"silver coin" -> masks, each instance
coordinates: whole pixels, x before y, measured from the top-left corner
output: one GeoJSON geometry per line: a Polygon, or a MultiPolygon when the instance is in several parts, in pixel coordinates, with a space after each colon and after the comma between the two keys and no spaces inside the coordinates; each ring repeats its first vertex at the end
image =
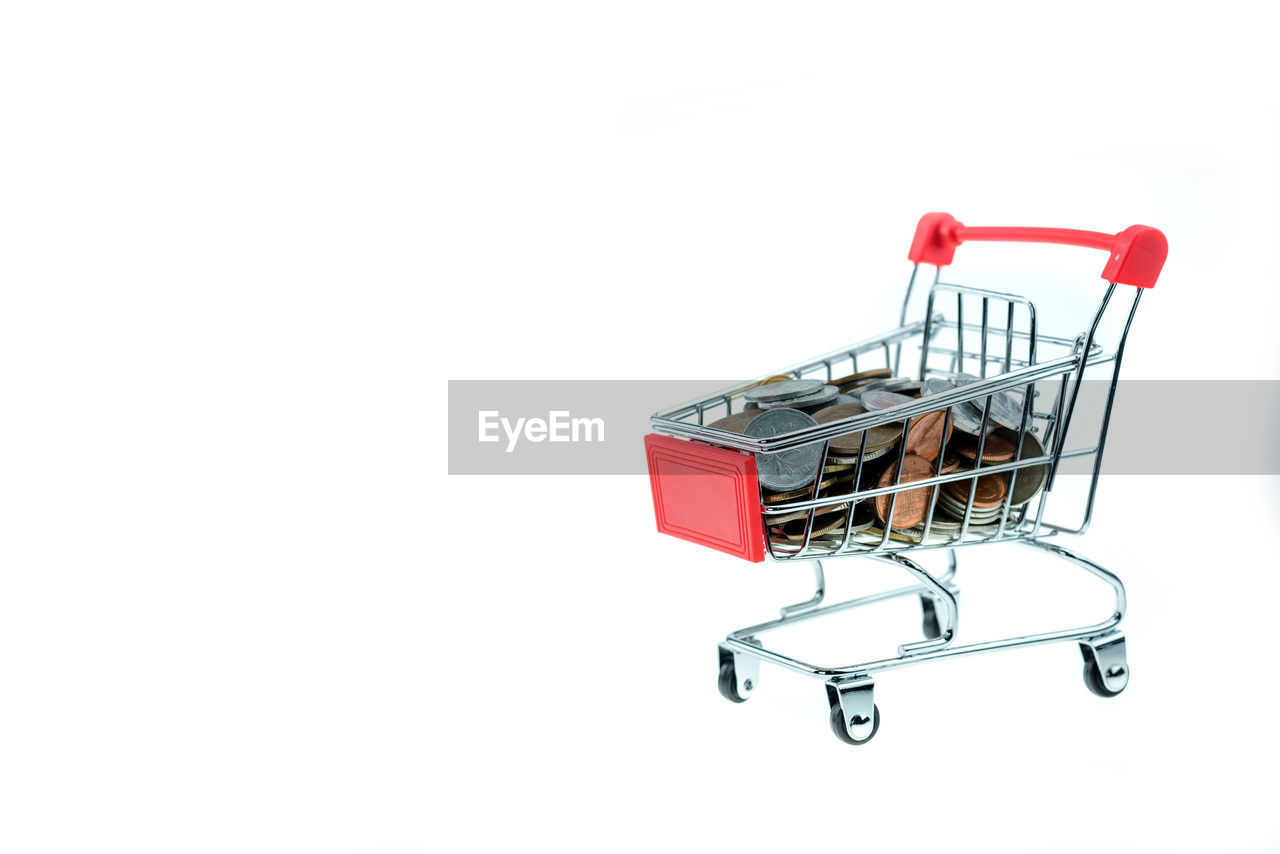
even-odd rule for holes
{"type": "MultiPolygon", "coordinates": [[[[1017,430],[1021,427],[1022,413],[1022,407],[1011,394],[1004,392],[998,392],[991,395],[989,420],[993,420],[999,425],[1010,429],[1017,430]]],[[[981,381],[979,377],[967,374],[956,374],[959,385],[966,385],[981,381]]],[[[981,421],[982,412],[986,402],[984,397],[981,401],[974,401],[970,403],[978,413],[978,420],[981,421]]]]}
{"type": "MultiPolygon", "coordinates": [[[[797,488],[812,481],[817,476],[822,454],[822,443],[811,443],[800,447],[780,452],[757,454],[758,481],[766,488],[785,491],[797,488]]],[[[801,430],[818,425],[810,415],[788,408],[767,409],[748,424],[743,434],[755,438],[767,438],[801,430]]]]}
{"type": "Polygon", "coordinates": [[[893,392],[878,390],[864,391],[861,395],[861,403],[867,409],[872,411],[890,408],[905,403],[913,402],[914,398],[893,392]]]}
{"type": "Polygon", "coordinates": [[[840,393],[832,400],[831,405],[835,405],[853,403],[858,403],[860,402],[859,398],[849,394],[840,393]]]}
{"type": "MultiPolygon", "coordinates": [[[[963,401],[950,407],[952,414],[952,422],[955,429],[977,436],[982,431],[983,417],[982,409],[969,401],[963,401]]],[[[929,396],[952,390],[962,385],[954,380],[943,378],[930,378],[924,381],[922,388],[922,396],[929,396]]],[[[986,432],[991,432],[997,425],[988,419],[986,432]]]]}
{"type": "Polygon", "coordinates": [[[789,380],[759,386],[746,390],[743,395],[747,400],[759,402],[783,400],[791,398],[796,398],[811,394],[822,389],[825,384],[819,380],[789,380]]]}
{"type": "MultiPolygon", "coordinates": [[[[824,407],[830,404],[838,394],[838,389],[834,386],[826,385],[820,387],[813,393],[797,397],[790,397],[778,400],[760,401],[759,406],[763,409],[783,407],[794,408],[803,408],[824,407]]],[[[772,385],[780,385],[783,383],[776,383],[772,385]]]]}

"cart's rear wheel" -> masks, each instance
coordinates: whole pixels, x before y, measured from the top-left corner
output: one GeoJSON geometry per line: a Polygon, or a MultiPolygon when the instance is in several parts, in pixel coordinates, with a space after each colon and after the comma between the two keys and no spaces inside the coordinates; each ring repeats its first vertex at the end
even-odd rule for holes
{"type": "Polygon", "coordinates": [[[721,662],[719,672],[718,685],[719,693],[726,699],[735,703],[745,702],[746,698],[738,695],[736,673],[732,660],[721,662]]]}
{"type": "MultiPolygon", "coordinates": [[[[841,706],[838,699],[831,704],[829,719],[831,728],[836,737],[849,745],[862,745],[870,741],[878,731],[880,723],[880,714],[877,706],[873,706],[873,719],[870,734],[862,738],[855,738],[849,731],[849,722],[845,721],[841,706]]],[[[865,726],[866,721],[864,717],[858,724],[865,726]]]]}
{"type": "Polygon", "coordinates": [[[1096,661],[1090,657],[1085,661],[1083,675],[1085,683],[1091,692],[1100,697],[1109,698],[1119,695],[1127,685],[1127,679],[1124,686],[1115,691],[1106,686],[1096,661]]]}

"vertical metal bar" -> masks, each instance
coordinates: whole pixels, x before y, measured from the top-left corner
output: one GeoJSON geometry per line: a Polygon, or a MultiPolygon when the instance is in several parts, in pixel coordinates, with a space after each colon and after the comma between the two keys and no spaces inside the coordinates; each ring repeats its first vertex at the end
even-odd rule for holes
{"type": "Polygon", "coordinates": [[[903,431],[894,480],[894,490],[890,495],[890,503],[883,526],[883,533],[881,543],[875,548],[880,549],[885,547],[889,540],[897,501],[900,491],[903,464],[906,454],[906,440],[910,424],[909,420],[903,420],[903,431]]]}
{"type": "Polygon", "coordinates": [[[1084,533],[1090,525],[1096,494],[1107,434],[1119,377],[1120,368],[1129,332],[1134,319],[1139,302],[1145,289],[1138,287],[1135,291],[1135,295],[1117,346],[1109,390],[1096,446],[1095,463],[1090,485],[1084,518],[1076,533],[1084,533]]]}
{"type": "MultiPolygon", "coordinates": [[[[902,297],[902,309],[897,316],[897,325],[906,326],[906,311],[911,300],[911,291],[915,286],[915,274],[920,272],[920,265],[916,264],[911,270],[911,278],[906,281],[906,296],[902,297]]],[[[902,342],[898,342],[897,350],[893,355],[893,374],[897,375],[897,368],[902,358],[902,342]]],[[[858,367],[854,366],[854,374],[858,373],[858,367]]],[[[887,361],[883,365],[887,367],[891,363],[887,361]]],[[[937,274],[934,274],[934,280],[937,280],[937,274]]]]}
{"type": "Polygon", "coordinates": [[[957,330],[957,372],[963,372],[964,358],[963,333],[963,294],[957,291],[957,322],[956,326],[957,330]]]}
{"type": "Polygon", "coordinates": [[[933,332],[935,290],[931,289],[928,296],[921,349],[921,355],[920,370],[918,379],[922,382],[926,375],[929,350],[933,332]]]}
{"type": "Polygon", "coordinates": [[[863,457],[865,453],[867,441],[867,430],[863,430],[861,436],[859,445],[858,458],[855,464],[855,468],[852,491],[850,497],[850,505],[843,540],[839,550],[844,550],[848,548],[854,516],[854,512],[858,503],[855,498],[860,488],[860,480],[863,468],[863,457]]]}
{"type": "Polygon", "coordinates": [[[1006,349],[1004,363],[1004,372],[1008,373],[1011,369],[1013,344],[1013,336],[1015,321],[1015,304],[1011,301],[1007,303],[1008,307],[1006,325],[1006,349]]]}
{"type": "MultiPolygon", "coordinates": [[[[934,470],[934,476],[938,478],[942,474],[941,469],[944,463],[946,441],[951,427],[952,413],[951,408],[947,407],[944,417],[944,423],[939,446],[939,451],[934,470]]],[[[935,483],[932,488],[924,528],[921,537],[921,545],[926,542],[930,533],[935,510],[941,484],[935,483]]]]}
{"type": "Polygon", "coordinates": [[[963,516],[960,534],[960,540],[964,539],[967,535],[973,507],[972,505],[976,490],[977,481],[982,464],[982,457],[984,452],[990,408],[993,395],[987,395],[979,436],[979,443],[975,462],[974,475],[970,482],[968,497],[963,516]]]}
{"type": "Polygon", "coordinates": [[[988,315],[988,308],[989,298],[984,296],[982,300],[981,332],[980,351],[980,378],[986,378],[987,374],[987,359],[988,315]]]}
{"type": "Polygon", "coordinates": [[[1048,481],[1047,489],[1051,488],[1055,480],[1071,419],[1078,398],[1088,359],[1098,327],[1116,287],[1116,283],[1110,283],[1094,317],[1079,353],[1079,359],[1069,404],[1061,420],[1059,433],[1053,454],[1053,460],[1048,481]]]}

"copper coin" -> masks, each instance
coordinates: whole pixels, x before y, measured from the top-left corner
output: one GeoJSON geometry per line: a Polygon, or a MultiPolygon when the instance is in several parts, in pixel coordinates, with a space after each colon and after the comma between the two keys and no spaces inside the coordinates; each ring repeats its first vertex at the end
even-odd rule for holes
{"type": "Polygon", "coordinates": [[[793,376],[785,374],[779,374],[775,375],[772,375],[760,381],[759,385],[764,385],[773,383],[790,381],[794,379],[793,376]]]}
{"type": "Polygon", "coordinates": [[[959,469],[961,462],[961,458],[953,451],[949,449],[943,457],[943,463],[939,473],[944,474],[950,473],[959,469]]]}
{"type": "MultiPolygon", "coordinates": [[[[896,442],[901,433],[901,428],[897,423],[874,427],[867,431],[865,454],[869,456],[888,448],[896,442]]],[[[820,410],[812,416],[820,425],[860,415],[868,411],[860,402],[833,405],[820,410]]],[[[830,453],[842,456],[852,455],[856,458],[862,448],[861,441],[863,431],[856,431],[832,438],[829,444],[830,453]]]]}
{"type": "Polygon", "coordinates": [[[830,380],[829,384],[839,387],[865,384],[882,379],[886,379],[894,375],[889,368],[878,368],[854,373],[837,379],[830,380]]]}
{"type": "MultiPolygon", "coordinates": [[[[993,432],[987,435],[982,448],[982,463],[996,463],[1008,461],[1014,458],[1016,451],[1016,445],[1005,438],[993,432]]],[[[965,433],[958,433],[952,446],[958,455],[971,462],[977,461],[980,437],[965,433]]]]}
{"type": "Polygon", "coordinates": [[[906,439],[906,453],[917,455],[930,462],[936,460],[951,433],[951,426],[948,422],[946,409],[923,414],[911,419],[906,439]],[[947,436],[943,435],[945,425],[947,436]]]}
{"type": "MultiPolygon", "coordinates": [[[[911,528],[925,519],[932,489],[926,487],[896,492],[897,500],[893,510],[892,527],[911,528]]],[[[905,484],[927,479],[933,475],[932,466],[923,458],[909,454],[903,459],[900,483],[905,484]]],[[[888,516],[894,493],[874,497],[875,516],[883,523],[889,524],[888,516]]],[[[893,486],[899,467],[894,466],[886,470],[877,483],[877,489],[893,486]]]]}
{"type": "MultiPolygon", "coordinates": [[[[978,508],[990,508],[998,506],[1003,500],[1007,492],[1007,482],[1002,475],[997,474],[978,477],[971,506],[978,508]]],[[[943,490],[950,496],[963,504],[969,500],[969,490],[973,479],[950,482],[944,485],[943,490]]]]}
{"type": "Polygon", "coordinates": [[[744,411],[727,416],[705,426],[734,433],[741,433],[751,421],[762,414],[764,410],[757,409],[744,411]]]}

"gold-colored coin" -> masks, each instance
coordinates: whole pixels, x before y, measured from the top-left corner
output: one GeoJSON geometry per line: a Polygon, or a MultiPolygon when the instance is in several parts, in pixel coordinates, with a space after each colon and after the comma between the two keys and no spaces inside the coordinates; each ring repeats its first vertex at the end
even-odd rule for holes
{"type": "MultiPolygon", "coordinates": [[[[901,434],[901,424],[899,422],[870,428],[867,432],[865,454],[869,455],[887,448],[896,443],[901,434]]],[[[812,416],[819,424],[829,423],[862,414],[868,411],[860,402],[838,404],[822,409],[812,416]]],[[[829,444],[830,452],[840,455],[851,455],[856,457],[862,448],[861,441],[863,431],[856,431],[832,438],[829,444]]]]}
{"type": "MultiPolygon", "coordinates": [[[[812,494],[812,485],[806,485],[802,487],[787,491],[766,493],[763,497],[764,504],[780,504],[789,501],[804,499],[812,494]]],[[[823,479],[819,484],[819,497],[823,497],[823,491],[826,490],[830,494],[831,487],[838,486],[844,486],[851,483],[852,478],[847,475],[842,474],[823,479]]]]}
{"type": "Polygon", "coordinates": [[[724,417],[705,426],[734,433],[742,433],[750,422],[762,414],[766,410],[747,410],[724,417]]]}

